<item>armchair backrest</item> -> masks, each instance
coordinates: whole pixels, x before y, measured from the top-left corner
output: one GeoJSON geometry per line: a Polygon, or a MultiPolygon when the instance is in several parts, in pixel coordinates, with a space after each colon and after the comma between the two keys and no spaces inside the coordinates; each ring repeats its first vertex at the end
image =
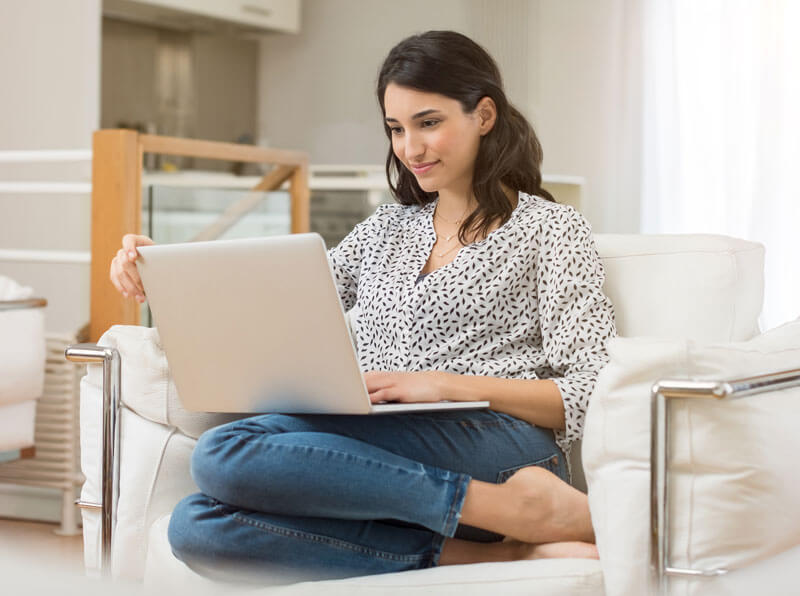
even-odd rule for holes
{"type": "Polygon", "coordinates": [[[763,303],[764,246],[760,244],[720,235],[691,234],[680,235],[596,234],[595,240],[606,271],[605,292],[613,302],[618,334],[622,336],[650,336],[674,339],[692,339],[703,342],[747,340],[759,333],[758,319],[763,303]]]}

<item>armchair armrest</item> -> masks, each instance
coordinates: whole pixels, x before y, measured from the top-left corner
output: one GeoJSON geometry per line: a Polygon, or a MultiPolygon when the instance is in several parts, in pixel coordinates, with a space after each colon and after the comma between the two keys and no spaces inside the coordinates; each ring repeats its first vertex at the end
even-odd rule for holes
{"type": "Polygon", "coordinates": [[[102,522],[101,539],[102,545],[101,570],[104,575],[109,575],[111,568],[111,550],[113,527],[119,494],[119,459],[117,455],[119,444],[120,374],[121,369],[119,352],[115,349],[89,343],[69,345],[65,351],[65,357],[72,362],[103,363],[103,413],[102,494],[101,503],[89,503],[78,500],[76,504],[83,508],[101,509],[102,522]]]}
{"type": "Polygon", "coordinates": [[[717,568],[697,570],[671,567],[669,563],[669,487],[670,443],[669,439],[670,405],[673,399],[735,399],[800,386],[800,368],[760,375],[727,381],[707,381],[663,380],[653,384],[651,396],[651,557],[659,593],[667,594],[669,576],[700,577],[713,577],[727,573],[729,569],[717,568]]]}

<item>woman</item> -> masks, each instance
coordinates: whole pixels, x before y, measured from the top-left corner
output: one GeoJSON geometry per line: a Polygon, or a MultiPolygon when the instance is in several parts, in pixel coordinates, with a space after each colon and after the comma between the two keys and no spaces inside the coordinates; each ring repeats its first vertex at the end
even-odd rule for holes
{"type": "MultiPolygon", "coordinates": [[[[390,143],[386,172],[398,204],[381,207],[328,253],[344,308],[358,307],[355,331],[359,359],[372,401],[490,400],[491,410],[373,416],[261,415],[211,429],[199,439],[192,460],[192,475],[202,492],[182,500],[172,515],[168,537],[175,554],[198,572],[239,579],[246,575],[333,578],[461,563],[541,557],[597,557],[586,496],[568,485],[567,458],[571,443],[581,437],[584,412],[598,372],[606,360],[605,343],[614,333],[612,308],[601,290],[604,276],[587,222],[571,208],[557,204],[541,186],[541,148],[529,123],[506,99],[497,65],[481,47],[457,32],[433,31],[404,40],[389,53],[379,74],[377,93],[390,143]]],[[[144,292],[135,270],[136,246],[152,242],[147,237],[128,235],[110,270],[118,290],[144,301],[144,292]]]]}

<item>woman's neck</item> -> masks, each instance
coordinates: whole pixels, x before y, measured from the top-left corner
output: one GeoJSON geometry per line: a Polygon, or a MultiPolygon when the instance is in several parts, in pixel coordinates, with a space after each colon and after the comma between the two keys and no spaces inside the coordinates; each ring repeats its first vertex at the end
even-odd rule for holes
{"type": "Polygon", "coordinates": [[[440,217],[447,221],[461,221],[467,217],[478,205],[477,201],[474,196],[461,193],[455,193],[442,189],[439,192],[436,210],[440,217]]]}
{"type": "MultiPolygon", "coordinates": [[[[473,193],[457,192],[447,189],[440,189],[438,196],[437,213],[447,220],[456,220],[463,219],[468,215],[479,205],[473,193]]],[[[516,208],[518,200],[518,193],[501,184],[501,189],[508,198],[513,208],[516,208]]]]}

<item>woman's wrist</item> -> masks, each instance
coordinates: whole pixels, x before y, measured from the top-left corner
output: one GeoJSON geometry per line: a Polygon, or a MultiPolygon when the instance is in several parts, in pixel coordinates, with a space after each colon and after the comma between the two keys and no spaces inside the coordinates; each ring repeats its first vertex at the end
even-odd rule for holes
{"type": "Polygon", "coordinates": [[[465,382],[464,375],[442,371],[433,371],[434,375],[434,382],[441,400],[456,401],[479,401],[479,397],[472,389],[469,383],[465,382]]]}

